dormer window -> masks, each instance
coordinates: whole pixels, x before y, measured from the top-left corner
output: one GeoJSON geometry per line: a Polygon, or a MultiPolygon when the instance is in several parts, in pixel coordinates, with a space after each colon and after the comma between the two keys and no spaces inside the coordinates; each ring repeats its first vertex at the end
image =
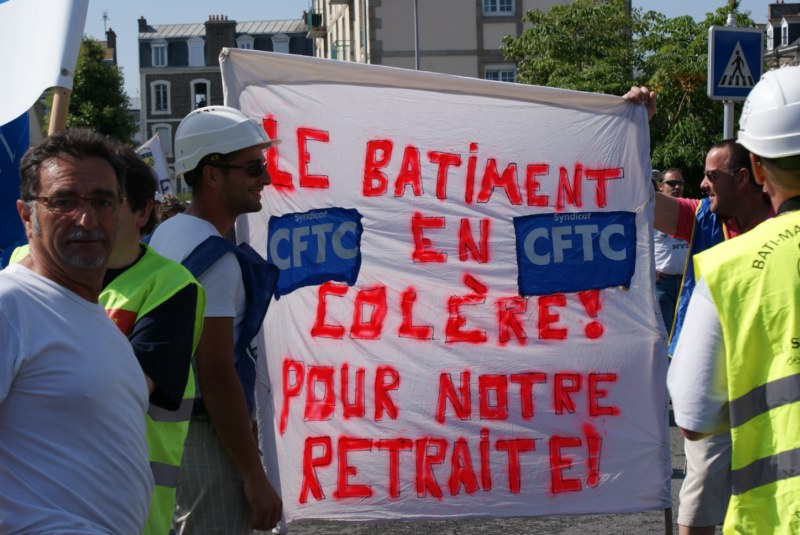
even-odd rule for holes
{"type": "Polygon", "coordinates": [[[514,14],[514,0],[483,0],[483,15],[490,15],[498,16],[496,15],[506,16],[514,14]]]}
{"type": "Polygon", "coordinates": [[[156,41],[151,44],[152,58],[152,67],[167,67],[167,45],[166,41],[162,40],[160,41],[156,41]]]}
{"type": "Polygon", "coordinates": [[[774,47],[774,28],[772,24],[768,24],[766,30],[766,34],[767,38],[766,43],[766,47],[767,51],[772,51],[774,47]]]}
{"type": "Polygon", "coordinates": [[[205,66],[204,41],[201,37],[193,37],[188,40],[189,66],[205,66]]]}
{"type": "Polygon", "coordinates": [[[273,48],[273,52],[284,53],[290,53],[290,37],[285,34],[281,33],[273,36],[272,39],[273,48]]]}
{"type": "Polygon", "coordinates": [[[254,38],[249,35],[244,35],[236,38],[237,43],[237,48],[251,50],[254,48],[254,38]]]}
{"type": "Polygon", "coordinates": [[[789,37],[789,29],[787,20],[784,18],[781,25],[781,46],[783,47],[788,46],[789,42],[788,35],[789,37]]]}

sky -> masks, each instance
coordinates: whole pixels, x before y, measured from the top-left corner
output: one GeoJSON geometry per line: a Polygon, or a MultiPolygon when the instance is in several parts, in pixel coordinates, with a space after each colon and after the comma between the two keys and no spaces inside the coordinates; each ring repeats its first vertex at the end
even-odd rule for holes
{"type": "MultiPolygon", "coordinates": [[[[224,2],[217,0],[140,0],[132,1],[110,0],[90,0],[85,29],[86,34],[96,39],[105,39],[105,28],[112,28],[117,35],[118,60],[125,77],[125,90],[130,98],[139,97],[138,62],[138,18],[143,15],[150,24],[191,23],[204,22],[211,14],[228,16],[230,20],[245,21],[291,19],[300,18],[304,10],[308,9],[311,0],[228,0],[224,2]]],[[[690,15],[696,20],[703,19],[707,13],[727,4],[727,0],[633,0],[634,8],[659,11],[670,17],[690,15]]],[[[766,21],[769,0],[741,0],[740,11],[750,11],[752,19],[760,23],[766,21]]],[[[438,0],[417,0],[420,6],[425,2],[434,2],[438,0]]],[[[383,0],[396,2],[413,0],[383,0]]]]}

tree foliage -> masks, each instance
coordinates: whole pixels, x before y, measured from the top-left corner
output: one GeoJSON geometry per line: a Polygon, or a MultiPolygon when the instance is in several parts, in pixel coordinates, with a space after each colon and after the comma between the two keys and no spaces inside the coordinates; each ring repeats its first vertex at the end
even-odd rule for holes
{"type": "Polygon", "coordinates": [[[634,57],[631,45],[631,19],[625,14],[623,0],[612,0],[605,2],[590,0],[577,0],[571,4],[553,6],[548,12],[530,11],[524,15],[524,21],[533,25],[516,40],[507,36],[504,40],[503,49],[505,57],[517,62],[519,82],[580,90],[613,93],[617,93],[630,87],[634,57]]]}
{"type": "MultiPolygon", "coordinates": [[[[622,0],[577,0],[571,4],[555,6],[546,13],[531,10],[523,19],[533,25],[517,39],[506,36],[502,48],[507,59],[518,62],[519,82],[620,95],[634,85],[646,85],[657,92],[658,111],[651,121],[651,155],[654,168],[680,167],[684,169],[689,194],[697,194],[704,167],[704,158],[709,146],[723,138],[723,104],[707,97],[707,58],[709,28],[713,25],[724,26],[730,9],[738,9],[738,0],[720,0],[721,7],[698,23],[688,16],[669,18],[658,12],[635,9],[628,15],[622,0]]],[[[736,14],[737,26],[754,27],[749,14],[736,14]]]]}
{"type": "MultiPolygon", "coordinates": [[[[85,127],[115,138],[125,143],[130,143],[137,127],[134,120],[128,113],[129,99],[123,88],[124,81],[122,73],[118,67],[106,62],[104,49],[99,43],[85,36],[78,57],[73,86],[70,96],[67,127],[85,127]]],[[[48,110],[52,108],[52,97],[49,97],[47,105],[48,110]]],[[[49,124],[49,117],[45,118],[45,125],[49,124]]]]}

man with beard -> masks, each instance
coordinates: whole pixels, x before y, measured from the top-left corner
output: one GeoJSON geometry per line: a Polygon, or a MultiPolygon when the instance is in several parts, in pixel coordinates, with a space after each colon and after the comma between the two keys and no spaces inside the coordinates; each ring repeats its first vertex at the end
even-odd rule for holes
{"type": "Polygon", "coordinates": [[[138,533],[142,530],[153,486],[145,432],[148,387],[128,341],[109,319],[98,299],[109,258],[117,239],[124,168],[109,140],[88,130],[74,130],[46,138],[27,152],[21,161],[21,198],[16,204],[30,243],[30,255],[0,273],[0,409],[0,533],[138,533]]]}

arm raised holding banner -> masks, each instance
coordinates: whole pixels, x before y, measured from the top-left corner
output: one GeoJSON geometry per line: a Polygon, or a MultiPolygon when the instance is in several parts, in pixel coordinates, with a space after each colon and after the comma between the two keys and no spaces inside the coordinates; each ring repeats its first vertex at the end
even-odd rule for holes
{"type": "MultiPolygon", "coordinates": [[[[680,209],[680,204],[675,198],[660,192],[656,192],[655,196],[654,219],[654,228],[669,235],[673,236],[677,232],[680,209]]],[[[634,103],[646,106],[649,121],[656,114],[656,93],[645,86],[638,87],[634,86],[622,97],[634,103]]]]}

